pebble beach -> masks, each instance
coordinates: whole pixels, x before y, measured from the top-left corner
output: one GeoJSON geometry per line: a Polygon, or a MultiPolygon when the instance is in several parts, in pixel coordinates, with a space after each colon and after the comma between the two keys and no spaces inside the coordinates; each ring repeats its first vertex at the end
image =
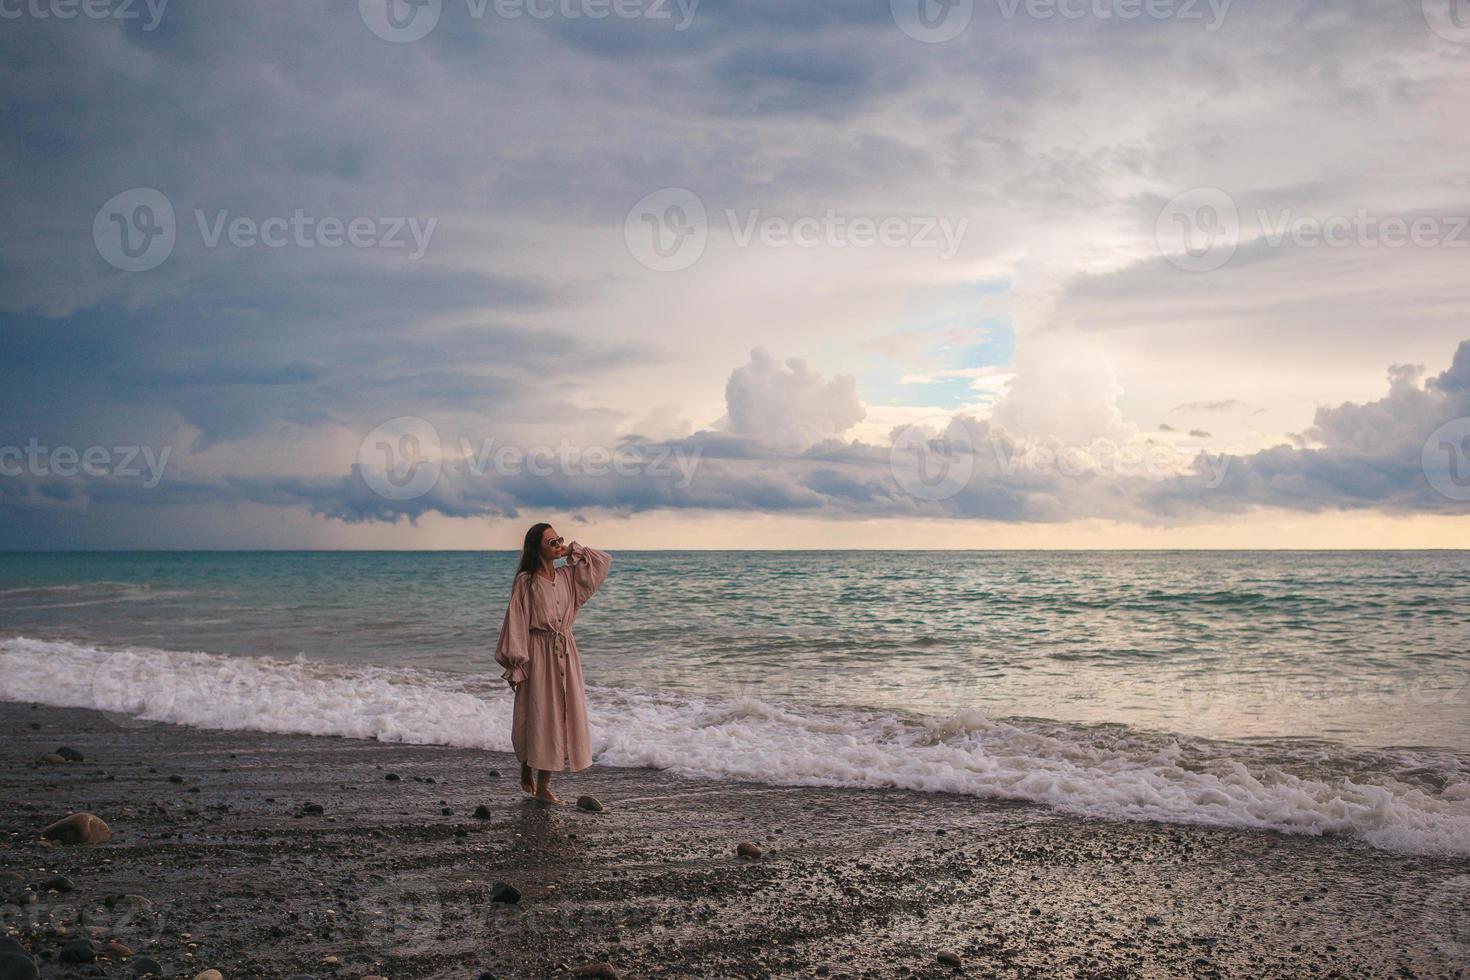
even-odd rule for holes
{"type": "Polygon", "coordinates": [[[904,790],[774,786],[733,780],[684,778],[650,769],[599,766],[555,781],[565,807],[532,802],[519,789],[515,759],[507,753],[347,738],[197,729],[72,708],[0,701],[0,842],[7,958],[0,977],[85,977],[271,978],[700,977],[886,977],[1461,976],[1469,959],[1470,858],[1387,853],[1352,839],[1226,828],[1087,819],[1031,804],[904,790]],[[90,813],[107,825],[105,842],[68,844],[43,838],[46,827],[72,813],[90,813]]]}

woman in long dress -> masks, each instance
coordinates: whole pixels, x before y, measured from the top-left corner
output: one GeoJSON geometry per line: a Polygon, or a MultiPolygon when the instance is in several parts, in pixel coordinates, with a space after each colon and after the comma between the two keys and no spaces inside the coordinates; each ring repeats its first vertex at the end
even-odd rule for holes
{"type": "Polygon", "coordinates": [[[563,540],[548,523],[538,523],[528,530],[494,658],[505,669],[502,676],[514,690],[512,745],[521,766],[522,790],[547,803],[564,804],[550,789],[551,775],[569,765],[572,773],[591,766],[590,738],[581,665],[571,628],[579,608],[607,578],[611,557],[608,553],[563,540]],[[565,566],[554,566],[555,558],[567,558],[565,566]]]}

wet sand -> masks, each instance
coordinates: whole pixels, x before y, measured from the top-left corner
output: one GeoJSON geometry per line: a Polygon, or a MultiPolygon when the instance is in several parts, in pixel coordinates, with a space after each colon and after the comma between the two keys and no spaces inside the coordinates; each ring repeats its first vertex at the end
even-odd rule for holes
{"type": "Polygon", "coordinates": [[[100,712],[0,702],[0,858],[5,929],[40,959],[42,977],[132,977],[138,956],[150,956],[172,977],[218,968],[224,977],[452,978],[561,976],[603,960],[625,977],[893,977],[1460,976],[1470,962],[1470,859],[1394,856],[1358,842],[1253,831],[1079,819],[1043,807],[913,791],[791,787],[683,778],[651,770],[598,766],[554,781],[560,796],[595,795],[604,812],[545,806],[524,797],[512,755],[324,737],[199,730],[113,718],[100,712]],[[108,844],[66,846],[41,841],[40,829],[75,809],[95,813],[111,826],[108,844]],[[83,965],[58,963],[57,950],[90,929],[99,946],[115,937],[134,951],[83,965]],[[81,762],[38,762],[63,745],[83,753],[81,762]],[[491,900],[498,881],[520,890],[518,903],[491,900]],[[57,874],[70,880],[71,892],[37,887],[57,874]],[[736,857],[742,840],[764,849],[759,859],[736,857]],[[959,956],[960,967],[938,961],[942,950],[959,956]]]}

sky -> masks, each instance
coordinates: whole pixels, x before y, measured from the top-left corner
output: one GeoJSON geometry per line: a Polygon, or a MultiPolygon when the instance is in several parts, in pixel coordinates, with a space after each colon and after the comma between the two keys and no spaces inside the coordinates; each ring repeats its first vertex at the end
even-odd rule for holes
{"type": "Polygon", "coordinates": [[[535,520],[603,548],[971,548],[1470,547],[1470,6],[1463,0],[833,0],[259,0],[246,4],[116,0],[0,0],[5,235],[0,236],[0,548],[513,548],[535,520]]]}

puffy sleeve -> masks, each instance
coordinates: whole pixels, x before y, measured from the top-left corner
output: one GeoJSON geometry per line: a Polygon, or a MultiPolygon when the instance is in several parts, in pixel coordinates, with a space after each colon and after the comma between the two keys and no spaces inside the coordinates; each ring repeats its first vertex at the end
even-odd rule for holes
{"type": "Polygon", "coordinates": [[[502,678],[511,684],[526,680],[526,666],[529,661],[530,593],[528,576],[517,574],[494,655],[497,663],[505,668],[502,678]]]}
{"type": "Polygon", "coordinates": [[[592,596],[608,575],[611,559],[608,553],[595,549],[585,547],[574,541],[568,547],[569,554],[567,564],[571,568],[574,591],[575,605],[579,607],[592,596]]]}

